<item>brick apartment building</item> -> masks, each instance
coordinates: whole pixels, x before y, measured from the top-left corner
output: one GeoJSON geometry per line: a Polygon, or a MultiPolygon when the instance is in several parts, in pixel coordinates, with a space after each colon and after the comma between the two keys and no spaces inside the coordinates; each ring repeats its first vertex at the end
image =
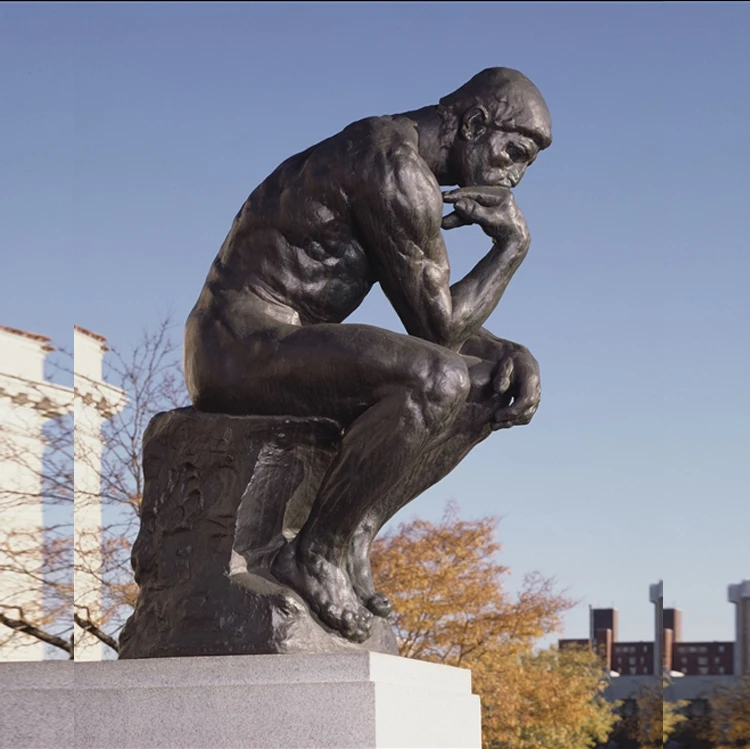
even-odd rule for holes
{"type": "Polygon", "coordinates": [[[601,656],[607,669],[612,675],[608,696],[614,699],[628,699],[640,688],[654,683],[665,674],[670,675],[670,684],[665,691],[665,699],[700,699],[721,684],[728,683],[750,673],[750,579],[737,584],[728,586],[728,600],[735,605],[735,637],[733,641],[685,642],[682,636],[682,612],[678,609],[663,609],[663,583],[651,586],[650,599],[654,606],[655,638],[651,641],[620,641],[618,637],[618,613],[616,609],[591,609],[589,637],[584,639],[559,639],[559,649],[574,646],[593,647],[601,656]]]}

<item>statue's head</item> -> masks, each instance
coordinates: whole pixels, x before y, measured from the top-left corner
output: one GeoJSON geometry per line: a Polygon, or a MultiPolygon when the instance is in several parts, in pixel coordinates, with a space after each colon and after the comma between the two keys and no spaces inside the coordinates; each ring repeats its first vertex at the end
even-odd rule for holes
{"type": "Polygon", "coordinates": [[[515,187],[540,150],[547,148],[552,140],[550,114],[541,93],[527,77],[513,69],[498,67],[483,70],[458,89],[440,100],[438,110],[455,135],[449,156],[449,171],[459,186],[479,185],[497,185],[515,187]]]}

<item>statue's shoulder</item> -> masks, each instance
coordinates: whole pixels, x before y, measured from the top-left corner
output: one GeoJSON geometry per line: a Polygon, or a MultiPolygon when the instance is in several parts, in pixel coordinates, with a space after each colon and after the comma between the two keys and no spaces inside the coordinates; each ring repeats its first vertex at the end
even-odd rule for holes
{"type": "Polygon", "coordinates": [[[337,138],[337,150],[342,149],[348,156],[344,161],[351,161],[359,178],[368,182],[372,180],[381,185],[391,178],[397,179],[406,172],[411,174],[424,172],[424,178],[430,179],[432,176],[428,166],[419,155],[417,130],[405,120],[388,116],[369,117],[353,123],[340,132],[337,138]]]}
{"type": "Polygon", "coordinates": [[[402,120],[388,116],[367,117],[351,124],[342,130],[337,137],[339,147],[344,147],[353,154],[369,158],[376,156],[382,158],[389,158],[395,161],[402,157],[411,158],[418,154],[418,141],[415,128],[410,126],[402,120]]]}
{"type": "Polygon", "coordinates": [[[365,136],[375,137],[390,136],[406,140],[412,135],[416,139],[416,132],[410,121],[400,117],[395,117],[388,115],[370,116],[354,122],[343,129],[342,134],[347,134],[352,135],[356,133],[365,136]]]}

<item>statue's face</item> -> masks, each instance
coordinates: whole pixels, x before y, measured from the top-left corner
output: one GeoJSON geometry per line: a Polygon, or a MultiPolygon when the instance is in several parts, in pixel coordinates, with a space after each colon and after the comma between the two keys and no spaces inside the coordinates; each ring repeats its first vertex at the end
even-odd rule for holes
{"type": "Polygon", "coordinates": [[[492,186],[515,187],[521,180],[527,167],[533,162],[539,151],[538,147],[532,139],[522,134],[503,130],[490,121],[483,109],[475,108],[464,115],[451,153],[450,164],[451,172],[456,184],[461,187],[485,185],[492,186]]]}

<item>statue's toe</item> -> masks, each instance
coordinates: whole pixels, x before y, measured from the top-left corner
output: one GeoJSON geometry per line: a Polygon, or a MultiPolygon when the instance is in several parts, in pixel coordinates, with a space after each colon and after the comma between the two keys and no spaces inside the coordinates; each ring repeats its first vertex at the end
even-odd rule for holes
{"type": "Polygon", "coordinates": [[[374,614],[385,619],[391,614],[393,607],[391,602],[384,594],[376,593],[366,601],[367,608],[374,614]]]}

